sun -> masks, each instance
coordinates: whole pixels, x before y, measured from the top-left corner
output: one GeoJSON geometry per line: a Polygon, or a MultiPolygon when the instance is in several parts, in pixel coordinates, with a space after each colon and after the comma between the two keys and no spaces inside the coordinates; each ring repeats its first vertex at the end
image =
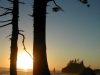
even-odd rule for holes
{"type": "Polygon", "coordinates": [[[20,68],[25,70],[30,69],[32,69],[33,65],[33,61],[31,57],[25,52],[21,53],[20,53],[17,58],[17,68],[20,68]]]}

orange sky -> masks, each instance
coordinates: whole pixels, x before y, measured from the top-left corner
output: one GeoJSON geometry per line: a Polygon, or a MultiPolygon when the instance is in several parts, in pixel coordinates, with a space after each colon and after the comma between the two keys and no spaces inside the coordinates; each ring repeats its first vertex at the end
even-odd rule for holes
{"type": "MultiPolygon", "coordinates": [[[[91,68],[100,68],[100,0],[89,0],[90,5],[91,4],[89,8],[87,8],[87,6],[81,3],[76,0],[70,1],[72,0],[54,0],[58,3],[57,4],[61,6],[65,12],[63,12],[61,11],[56,13],[52,12],[52,8],[54,5],[53,1],[47,4],[52,5],[46,9],[49,14],[45,15],[47,16],[46,25],[46,38],[47,54],[48,62],[50,70],[54,70],[52,69],[55,68],[58,70],[62,70],[61,69],[66,66],[69,61],[75,59],[80,59],[80,61],[84,59],[84,63],[86,67],[87,66],[91,65],[91,68]]],[[[33,43],[33,23],[32,21],[33,19],[27,15],[33,13],[32,10],[30,3],[34,3],[33,2],[32,0],[21,0],[23,1],[27,4],[23,5],[20,5],[19,24],[19,28],[20,30],[24,30],[23,34],[24,34],[26,38],[25,41],[26,48],[32,55],[33,43]]],[[[0,28],[0,67],[9,67],[9,60],[8,60],[10,56],[10,42],[9,38],[4,38],[8,35],[11,34],[12,27],[10,26],[4,28],[0,28]]],[[[18,45],[19,55],[22,51],[23,52],[22,38],[23,37],[19,36],[18,45]]],[[[4,6],[8,7],[9,5],[9,3],[5,2],[7,0],[3,0],[1,1],[0,2],[0,6],[4,6]]],[[[7,20],[11,18],[11,15],[9,16],[0,17],[0,21],[7,20]]],[[[3,10],[0,9],[0,14],[2,14],[3,10]]],[[[0,26],[4,24],[0,23],[0,26]]]]}

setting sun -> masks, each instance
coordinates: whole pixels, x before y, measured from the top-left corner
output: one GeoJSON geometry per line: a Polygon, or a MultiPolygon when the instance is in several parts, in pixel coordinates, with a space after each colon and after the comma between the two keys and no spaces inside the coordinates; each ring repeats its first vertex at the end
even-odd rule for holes
{"type": "Polygon", "coordinates": [[[25,52],[22,52],[24,53],[20,53],[18,56],[17,63],[17,68],[20,68],[25,70],[30,69],[32,69],[33,65],[33,61],[31,57],[25,52]]]}

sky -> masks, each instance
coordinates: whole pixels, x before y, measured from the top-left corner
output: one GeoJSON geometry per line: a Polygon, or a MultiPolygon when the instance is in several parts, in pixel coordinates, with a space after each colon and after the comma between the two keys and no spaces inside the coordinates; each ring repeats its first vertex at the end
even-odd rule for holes
{"type": "MultiPolygon", "coordinates": [[[[100,0],[88,0],[88,1],[90,5],[89,9],[85,4],[80,3],[78,0],[55,0],[58,5],[61,6],[64,11],[54,12],[52,11],[52,7],[54,7],[55,6],[53,2],[50,2],[47,4],[51,6],[47,7],[47,12],[50,13],[46,15],[46,38],[47,54],[47,58],[50,71],[51,69],[52,71],[54,67],[55,68],[58,70],[60,70],[67,65],[67,63],[71,60],[80,58],[79,59],[80,61],[84,60],[84,64],[87,68],[90,64],[91,66],[91,68],[95,69],[99,68],[100,70],[100,56],[99,58],[100,52],[100,0]]],[[[25,5],[21,4],[20,3],[19,16],[19,29],[24,30],[23,34],[24,34],[26,38],[25,41],[26,48],[29,53],[32,54],[33,44],[33,20],[32,22],[33,18],[29,16],[28,15],[28,14],[32,14],[32,8],[31,3],[32,5],[33,0],[19,0],[26,3],[25,5]]],[[[9,38],[6,38],[10,33],[11,35],[12,27],[11,25],[3,28],[0,28],[0,67],[9,67],[10,47],[10,42],[9,38]]],[[[19,35],[18,46],[18,54],[19,54],[26,51],[23,50],[22,40],[22,37],[20,36],[19,35]]],[[[11,6],[11,4],[7,2],[5,1],[7,0],[2,0],[0,3],[1,6],[7,6],[5,7],[11,6]]],[[[0,21],[3,20],[11,19],[12,17],[11,15],[7,15],[9,16],[0,17],[0,21]]],[[[0,14],[2,14],[4,12],[1,8],[0,10],[0,14]]],[[[0,25],[3,25],[3,23],[0,23],[0,25]]]]}

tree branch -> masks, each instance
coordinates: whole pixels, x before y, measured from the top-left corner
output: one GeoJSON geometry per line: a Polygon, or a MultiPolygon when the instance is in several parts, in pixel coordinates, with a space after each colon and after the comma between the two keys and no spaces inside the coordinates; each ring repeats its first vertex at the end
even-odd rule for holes
{"type": "Polygon", "coordinates": [[[6,21],[0,21],[2,23],[11,21],[13,20],[8,20],[6,21]]]}
{"type": "Polygon", "coordinates": [[[4,16],[9,14],[13,12],[7,12],[7,11],[1,15],[0,16],[4,16]]]}
{"type": "Polygon", "coordinates": [[[0,27],[0,28],[3,27],[7,26],[12,24],[12,22],[1,26],[0,27]]]}
{"type": "Polygon", "coordinates": [[[52,0],[57,7],[55,8],[61,9],[59,10],[64,11],[60,6],[56,4],[55,0],[52,0]]]}
{"type": "Polygon", "coordinates": [[[6,37],[7,38],[13,34],[11,34],[6,37]]]}
{"type": "Polygon", "coordinates": [[[19,33],[23,38],[22,44],[23,44],[24,49],[29,55],[32,59],[33,59],[30,53],[27,51],[24,43],[25,37],[23,34],[19,33]]]}
{"type": "Polygon", "coordinates": [[[18,2],[21,4],[26,4],[23,2],[18,2]]]}
{"type": "Polygon", "coordinates": [[[34,15],[27,14],[31,17],[34,17],[34,15]]]}
{"type": "Polygon", "coordinates": [[[15,1],[9,0],[8,1],[12,3],[15,1]]]}
{"type": "Polygon", "coordinates": [[[87,4],[88,3],[87,0],[78,0],[84,4],[87,4]]]}
{"type": "Polygon", "coordinates": [[[90,4],[88,4],[88,0],[77,0],[84,4],[87,4],[87,8],[88,6],[89,8],[90,4]]]}
{"type": "Polygon", "coordinates": [[[3,7],[0,6],[0,8],[4,9],[5,10],[13,10],[11,9],[12,7],[7,8],[3,7]]]}
{"type": "Polygon", "coordinates": [[[23,30],[19,30],[19,32],[25,32],[23,30]]]}

